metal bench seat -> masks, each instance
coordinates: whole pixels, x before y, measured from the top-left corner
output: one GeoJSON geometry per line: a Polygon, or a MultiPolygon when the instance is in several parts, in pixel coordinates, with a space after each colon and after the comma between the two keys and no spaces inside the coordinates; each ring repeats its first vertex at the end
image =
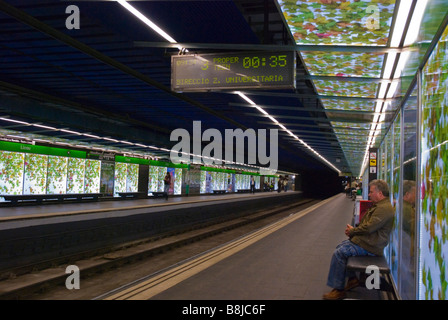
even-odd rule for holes
{"type": "Polygon", "coordinates": [[[381,274],[390,274],[390,269],[388,265],[384,256],[354,256],[348,258],[347,269],[354,271],[359,271],[364,272],[369,265],[373,265],[377,266],[381,274]]]}

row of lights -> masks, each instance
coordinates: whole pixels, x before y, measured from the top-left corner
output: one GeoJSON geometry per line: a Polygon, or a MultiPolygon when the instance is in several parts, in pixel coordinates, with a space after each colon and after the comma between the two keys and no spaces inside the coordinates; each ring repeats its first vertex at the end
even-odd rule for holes
{"type": "MultiPolygon", "coordinates": [[[[26,126],[32,126],[49,130],[62,132],[67,133],[74,135],[83,136],[100,140],[137,146],[144,148],[152,149],[162,151],[169,153],[172,151],[165,148],[161,148],[149,145],[144,145],[139,143],[135,143],[127,141],[114,139],[109,137],[103,137],[96,135],[88,133],[83,133],[71,130],[65,129],[60,129],[53,127],[36,123],[31,123],[19,120],[12,119],[10,118],[0,117],[0,120],[14,123],[19,124],[26,126]]],[[[252,172],[256,172],[263,168],[256,166],[252,165],[238,162],[227,161],[222,160],[228,165],[229,164],[244,166],[246,171],[252,172]],[[252,168],[254,169],[247,169],[252,168]]],[[[205,156],[182,152],[182,153],[186,155],[209,160],[221,160],[211,157],[205,156]]],[[[68,143],[54,142],[47,140],[36,138],[31,139],[39,142],[50,143],[65,145],[72,145],[68,143]]],[[[19,139],[29,140],[29,138],[24,136],[20,136],[8,134],[9,137],[19,139]]],[[[120,152],[117,150],[99,148],[90,147],[93,149],[109,152],[120,152]]],[[[86,145],[75,145],[76,147],[85,148],[90,148],[86,145]]],[[[159,160],[159,157],[148,156],[152,160],[159,160]]],[[[142,156],[139,154],[129,154],[136,156],[142,156]]]]}
{"type": "MultiPolygon", "coordinates": [[[[71,135],[83,136],[95,139],[124,144],[132,145],[158,150],[163,150],[165,149],[152,146],[143,145],[138,143],[134,143],[122,140],[113,139],[108,137],[103,137],[87,133],[81,133],[76,131],[65,129],[60,129],[53,127],[45,125],[35,123],[31,123],[27,122],[4,117],[0,117],[0,120],[24,125],[25,126],[32,126],[48,130],[61,132],[68,133],[71,135]]],[[[36,138],[32,138],[32,140],[40,142],[64,145],[73,145],[69,143],[57,142],[53,142],[48,140],[36,138]]],[[[75,145],[76,147],[85,148],[89,148],[109,152],[120,152],[112,149],[107,149],[94,147],[90,147],[86,145],[75,145]]],[[[9,137],[23,139],[28,140],[29,138],[27,137],[8,134],[9,137]]],[[[158,158],[150,156],[151,159],[158,160],[158,158]]]]}
{"type": "Polygon", "coordinates": [[[289,130],[282,124],[273,117],[267,113],[264,109],[259,106],[249,98],[241,92],[237,91],[236,94],[237,94],[247,102],[252,105],[259,111],[267,117],[275,124],[280,127],[283,131],[287,132],[291,137],[298,141],[310,151],[317,157],[319,158],[339,173],[342,172],[311,147],[305,142],[296,135],[289,130]]]}

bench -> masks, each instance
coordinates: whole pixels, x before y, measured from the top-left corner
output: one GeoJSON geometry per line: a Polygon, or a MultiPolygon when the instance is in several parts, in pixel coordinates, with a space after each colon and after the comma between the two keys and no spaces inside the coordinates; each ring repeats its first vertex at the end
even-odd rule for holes
{"type": "Polygon", "coordinates": [[[166,197],[166,193],[164,192],[151,192],[154,198],[155,197],[166,197]]]}
{"type": "Polygon", "coordinates": [[[222,194],[226,193],[226,190],[213,190],[213,193],[216,194],[222,194]]]}
{"type": "Polygon", "coordinates": [[[346,268],[347,271],[360,272],[361,275],[365,273],[367,267],[372,265],[378,267],[382,279],[380,279],[380,290],[385,291],[390,294],[392,294],[392,298],[395,299],[397,298],[393,284],[392,285],[391,271],[384,256],[353,256],[348,258],[346,268]]]}
{"type": "Polygon", "coordinates": [[[122,198],[129,199],[133,199],[138,198],[140,199],[148,197],[146,196],[148,195],[144,192],[119,192],[118,195],[122,198]]]}
{"type": "Polygon", "coordinates": [[[68,200],[75,200],[79,201],[84,200],[88,200],[97,201],[102,194],[100,193],[83,193],[81,194],[40,194],[18,195],[0,195],[2,197],[7,201],[9,201],[13,204],[18,204],[19,202],[23,203],[28,202],[34,202],[41,203],[44,201],[56,201],[60,202],[68,200]]]}

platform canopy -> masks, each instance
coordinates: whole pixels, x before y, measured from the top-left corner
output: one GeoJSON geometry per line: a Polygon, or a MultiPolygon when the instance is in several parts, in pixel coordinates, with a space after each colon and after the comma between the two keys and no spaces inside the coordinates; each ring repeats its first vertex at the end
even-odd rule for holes
{"type": "MultiPolygon", "coordinates": [[[[294,173],[317,170],[362,175],[366,164],[368,149],[380,144],[416,73],[427,43],[434,34],[433,25],[439,25],[445,0],[222,0],[132,1],[84,0],[72,1],[50,0],[0,0],[0,138],[4,140],[32,141],[37,144],[56,143],[103,152],[118,152],[169,160],[171,149],[176,142],[170,141],[170,133],[179,128],[192,132],[194,121],[201,121],[202,130],[215,129],[224,134],[226,129],[278,130],[278,170],[294,173]],[[277,53],[286,51],[295,53],[295,86],[278,88],[212,89],[200,92],[172,90],[171,81],[173,56],[265,52],[277,53]]],[[[237,167],[258,169],[264,165],[259,158],[256,164],[248,162],[232,164],[237,167]]]]}

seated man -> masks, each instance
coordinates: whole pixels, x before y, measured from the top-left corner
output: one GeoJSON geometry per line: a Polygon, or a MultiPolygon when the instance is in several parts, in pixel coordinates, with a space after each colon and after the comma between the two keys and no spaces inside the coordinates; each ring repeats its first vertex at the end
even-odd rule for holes
{"type": "Polygon", "coordinates": [[[389,200],[389,189],[387,183],[383,180],[373,180],[369,185],[369,197],[373,204],[368,210],[362,219],[358,227],[347,225],[345,233],[349,238],[337,246],[333,254],[328,275],[327,285],[334,289],[328,293],[323,295],[323,299],[330,300],[344,299],[346,291],[355,287],[359,284],[357,278],[346,273],[346,266],[348,257],[353,256],[369,255],[374,256],[383,256],[383,251],[389,240],[389,236],[393,226],[394,210],[389,200]],[[349,276],[349,281],[345,286],[346,276],[349,276]]]}

